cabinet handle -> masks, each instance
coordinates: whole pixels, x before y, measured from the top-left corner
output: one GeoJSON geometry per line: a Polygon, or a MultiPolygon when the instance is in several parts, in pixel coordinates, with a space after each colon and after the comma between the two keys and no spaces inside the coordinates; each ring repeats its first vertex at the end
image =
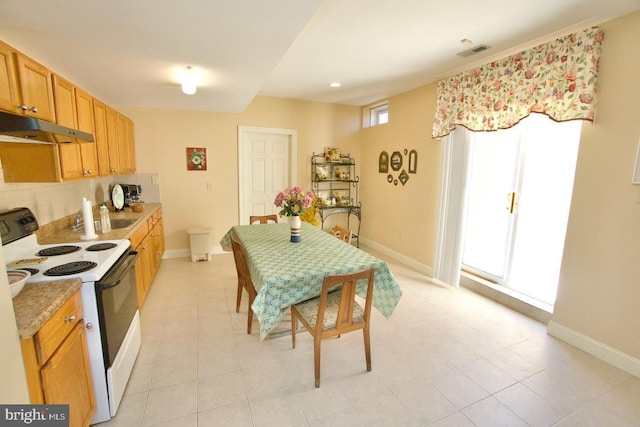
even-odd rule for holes
{"type": "Polygon", "coordinates": [[[76,316],[74,315],[72,315],[64,318],[64,322],[75,322],[76,320],[76,316]]]}
{"type": "Polygon", "coordinates": [[[88,322],[85,326],[86,329],[91,329],[93,328],[93,324],[89,322],[89,324],[88,322]]]}
{"type": "Polygon", "coordinates": [[[38,111],[38,108],[35,106],[34,106],[29,109],[29,110],[35,113],[39,112],[38,111]]]}
{"type": "Polygon", "coordinates": [[[25,111],[26,111],[28,110],[28,106],[24,104],[18,104],[17,103],[16,108],[21,109],[25,111]]]}
{"type": "Polygon", "coordinates": [[[147,245],[146,244],[142,246],[142,249],[145,250],[147,249],[147,245]]]}

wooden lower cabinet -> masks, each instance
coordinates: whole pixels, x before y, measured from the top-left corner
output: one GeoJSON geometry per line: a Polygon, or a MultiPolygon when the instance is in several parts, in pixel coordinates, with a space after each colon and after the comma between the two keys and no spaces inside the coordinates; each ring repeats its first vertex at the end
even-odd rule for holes
{"type": "Polygon", "coordinates": [[[41,374],[45,403],[64,403],[70,405],[69,414],[70,426],[88,426],[95,411],[95,403],[91,378],[91,373],[88,365],[89,361],[83,323],[78,323],[56,352],[42,368],[41,374]]]}
{"type": "Polygon", "coordinates": [[[21,345],[31,404],[69,404],[69,427],[84,427],[89,425],[96,408],[85,332],[81,297],[79,289],[40,329],[33,337],[21,340],[21,345]]]}
{"type": "Polygon", "coordinates": [[[139,257],[136,263],[136,284],[138,303],[138,307],[141,308],[152,283],[154,277],[159,267],[162,256],[164,252],[164,236],[162,220],[162,210],[159,208],[135,231],[131,239],[131,245],[139,253],[139,257]]]}

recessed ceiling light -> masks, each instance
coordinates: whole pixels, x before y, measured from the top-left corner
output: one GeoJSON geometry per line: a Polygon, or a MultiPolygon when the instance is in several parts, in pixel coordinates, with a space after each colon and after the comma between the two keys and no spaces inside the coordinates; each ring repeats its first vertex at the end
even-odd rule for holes
{"type": "Polygon", "coordinates": [[[341,83],[337,82],[333,82],[328,85],[333,88],[337,88],[341,86],[341,83]]]}

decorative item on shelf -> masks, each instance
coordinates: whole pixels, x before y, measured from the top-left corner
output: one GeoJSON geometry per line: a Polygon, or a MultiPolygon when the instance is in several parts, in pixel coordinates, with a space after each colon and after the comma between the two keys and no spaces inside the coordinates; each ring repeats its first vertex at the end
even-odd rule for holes
{"type": "Polygon", "coordinates": [[[187,158],[187,170],[194,170],[205,171],[207,170],[206,157],[206,148],[199,148],[189,147],[186,148],[187,158]]]}
{"type": "Polygon", "coordinates": [[[325,150],[325,161],[330,162],[339,162],[341,161],[340,152],[338,148],[333,148],[327,147],[325,150]]]}
{"type": "Polygon", "coordinates": [[[291,230],[291,242],[298,243],[301,241],[301,233],[300,235],[301,221],[300,216],[305,214],[307,210],[311,207],[315,196],[313,192],[309,191],[305,191],[299,186],[285,189],[277,195],[274,201],[275,206],[281,208],[279,215],[289,217],[289,221],[291,230]]]}
{"type": "Polygon", "coordinates": [[[328,180],[329,175],[326,168],[324,167],[318,166],[317,168],[316,166],[315,176],[315,180],[318,181],[328,180]]]}

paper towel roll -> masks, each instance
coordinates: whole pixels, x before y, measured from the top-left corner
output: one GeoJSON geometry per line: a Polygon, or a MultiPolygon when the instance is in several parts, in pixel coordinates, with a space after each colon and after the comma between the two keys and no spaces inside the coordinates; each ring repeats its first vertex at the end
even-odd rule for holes
{"type": "Polygon", "coordinates": [[[85,234],[80,238],[83,240],[89,240],[98,238],[98,236],[95,232],[92,210],[91,202],[84,197],[83,196],[82,203],[82,211],[83,215],[84,225],[85,234]]]}

